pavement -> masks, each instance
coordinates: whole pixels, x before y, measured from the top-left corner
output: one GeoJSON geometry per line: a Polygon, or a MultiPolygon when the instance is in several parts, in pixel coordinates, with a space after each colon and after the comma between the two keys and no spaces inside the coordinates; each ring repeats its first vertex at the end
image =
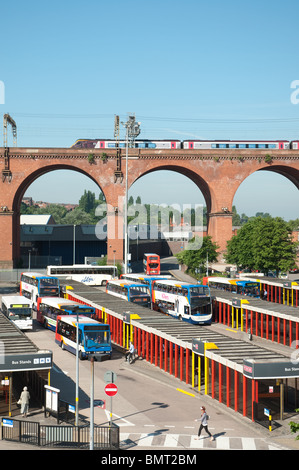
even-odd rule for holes
{"type": "MultiPolygon", "coordinates": [[[[299,423],[299,415],[276,422],[277,426],[273,426],[273,430],[271,432],[266,428],[244,417],[239,413],[233,412],[233,419],[242,426],[248,426],[248,430],[253,434],[263,438],[284,450],[299,450],[299,440],[296,440],[296,434],[292,433],[290,429],[289,422],[294,421],[299,423]]],[[[134,364],[130,365],[124,362],[124,367],[128,367],[133,372],[164,384],[175,389],[179,387],[195,395],[195,399],[202,400],[203,396],[195,393],[191,386],[184,384],[178,379],[162,371],[157,367],[148,363],[144,360],[136,360],[134,364]]],[[[0,439],[0,450],[4,450],[8,451],[15,450],[58,450],[54,448],[40,447],[22,443],[6,441],[0,439]]],[[[45,425],[57,425],[57,420],[53,417],[45,417],[43,409],[36,407],[32,407],[26,420],[38,422],[45,425]]],[[[284,351],[285,354],[289,354],[289,348],[273,343],[269,344],[269,341],[254,337],[253,341],[260,345],[273,349],[276,348],[280,351],[284,351]]],[[[204,400],[210,401],[209,407],[218,408],[222,413],[226,413],[232,418],[232,409],[229,408],[208,396],[204,396],[204,400]]],[[[232,332],[226,329],[223,325],[218,324],[214,326],[223,334],[231,335],[235,338],[239,335],[240,338],[244,339],[244,332],[232,332]]],[[[190,281],[190,277],[178,270],[172,273],[179,279],[190,281]]],[[[96,413],[94,419],[95,424],[104,424],[97,417],[96,413]]],[[[13,416],[17,419],[22,419],[22,416],[13,416]]]]}
{"type": "MultiPolygon", "coordinates": [[[[299,417],[287,419],[280,421],[276,421],[277,427],[274,425],[272,431],[242,416],[239,413],[233,412],[233,418],[238,428],[238,422],[241,428],[248,425],[248,430],[256,437],[264,438],[269,442],[283,450],[299,450],[299,440],[296,440],[296,435],[290,432],[289,421],[293,420],[299,422],[299,417]]],[[[128,367],[133,372],[149,378],[174,389],[182,388],[188,393],[193,393],[196,399],[202,402],[203,398],[202,394],[196,394],[191,386],[184,384],[178,379],[162,371],[153,365],[143,360],[137,360],[131,365],[124,363],[124,367],[128,367]]],[[[54,448],[40,447],[27,444],[0,440],[0,450],[58,450],[54,448]]],[[[57,421],[55,417],[45,417],[43,409],[37,408],[30,409],[27,420],[38,422],[45,425],[57,425],[57,421]]],[[[226,407],[226,405],[222,404],[208,396],[204,396],[205,401],[210,402],[209,406],[219,410],[222,413],[226,413],[232,419],[232,409],[226,407]]],[[[95,424],[104,424],[97,419],[97,414],[94,419],[95,424]]],[[[22,419],[22,416],[15,416],[16,419],[22,419]]],[[[153,446],[150,450],[155,450],[153,446]]],[[[59,423],[64,425],[67,423],[59,423]]]]}

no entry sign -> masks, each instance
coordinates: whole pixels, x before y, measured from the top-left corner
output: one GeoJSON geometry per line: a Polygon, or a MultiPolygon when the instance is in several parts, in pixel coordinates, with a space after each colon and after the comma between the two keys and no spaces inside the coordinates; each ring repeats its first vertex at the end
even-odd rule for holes
{"type": "Polygon", "coordinates": [[[111,383],[110,383],[105,386],[105,393],[109,396],[111,397],[117,394],[118,390],[117,386],[115,384],[111,383]]]}

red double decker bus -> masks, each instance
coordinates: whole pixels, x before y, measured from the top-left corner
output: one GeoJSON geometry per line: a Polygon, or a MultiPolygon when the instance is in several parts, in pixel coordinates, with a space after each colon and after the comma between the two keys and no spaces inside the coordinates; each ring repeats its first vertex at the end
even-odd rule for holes
{"type": "Polygon", "coordinates": [[[160,256],[156,254],[152,253],[145,253],[143,259],[143,264],[144,272],[148,275],[160,275],[160,256]]]}

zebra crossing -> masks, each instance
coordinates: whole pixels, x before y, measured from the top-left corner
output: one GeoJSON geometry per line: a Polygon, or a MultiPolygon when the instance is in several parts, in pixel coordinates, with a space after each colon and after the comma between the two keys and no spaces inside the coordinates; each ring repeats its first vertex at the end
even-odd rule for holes
{"type": "Polygon", "coordinates": [[[198,441],[194,435],[180,434],[154,433],[120,433],[120,449],[126,449],[151,448],[156,450],[169,449],[194,450],[207,449],[230,450],[280,450],[281,447],[268,443],[264,438],[236,437],[216,436],[212,442],[209,437],[201,437],[198,441]]]}

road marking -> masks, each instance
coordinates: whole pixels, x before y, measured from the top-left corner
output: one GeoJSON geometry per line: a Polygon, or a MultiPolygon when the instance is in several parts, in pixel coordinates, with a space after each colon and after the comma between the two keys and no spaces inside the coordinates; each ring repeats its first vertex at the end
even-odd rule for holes
{"type": "Polygon", "coordinates": [[[178,445],[179,434],[167,434],[164,443],[164,447],[177,447],[178,445]]]}
{"type": "Polygon", "coordinates": [[[125,448],[127,445],[139,447],[151,447],[154,449],[167,448],[204,449],[243,450],[256,450],[260,442],[270,450],[278,450],[281,448],[272,444],[267,444],[264,439],[259,439],[242,437],[234,438],[221,436],[217,437],[211,443],[209,436],[201,436],[198,440],[196,435],[152,432],[153,433],[121,433],[121,447],[125,448]]]}
{"type": "Polygon", "coordinates": [[[216,445],[217,448],[225,450],[230,449],[230,438],[228,437],[217,437],[217,439],[215,439],[216,445]]]}
{"type": "Polygon", "coordinates": [[[256,447],[255,443],[254,438],[242,438],[242,443],[244,451],[245,450],[256,450],[256,447]]]}
{"type": "Polygon", "coordinates": [[[177,388],[176,390],[182,393],[190,396],[195,397],[195,395],[191,393],[185,391],[181,389],[177,388]]]}
{"type": "MultiPolygon", "coordinates": [[[[112,422],[117,421],[117,423],[116,423],[119,427],[126,426],[134,426],[136,425],[123,418],[113,413],[112,414],[112,422]],[[114,417],[116,418],[113,418],[114,417]]],[[[106,409],[105,410],[106,416],[108,421],[110,421],[110,411],[106,409]]]]}

